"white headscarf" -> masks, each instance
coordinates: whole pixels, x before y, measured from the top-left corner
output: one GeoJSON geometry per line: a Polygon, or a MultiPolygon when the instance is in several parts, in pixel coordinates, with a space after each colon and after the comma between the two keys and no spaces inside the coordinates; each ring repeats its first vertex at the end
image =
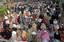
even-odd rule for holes
{"type": "Polygon", "coordinates": [[[59,23],[58,22],[56,19],[52,22],[55,24],[59,23]]]}

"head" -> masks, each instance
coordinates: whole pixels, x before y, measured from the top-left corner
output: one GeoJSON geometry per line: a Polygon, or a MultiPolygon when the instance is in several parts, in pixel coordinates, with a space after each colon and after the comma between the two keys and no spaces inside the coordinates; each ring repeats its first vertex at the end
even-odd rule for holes
{"type": "Polygon", "coordinates": [[[22,28],[18,28],[17,30],[18,32],[22,32],[24,30],[22,28]]]}
{"type": "Polygon", "coordinates": [[[58,23],[57,25],[54,25],[54,27],[55,31],[58,31],[59,27],[58,23]]]}
{"type": "Polygon", "coordinates": [[[43,23],[42,23],[40,28],[42,29],[46,29],[46,25],[43,23]]]}
{"type": "Polygon", "coordinates": [[[53,22],[54,24],[58,24],[58,22],[55,18],[53,22]]]}
{"type": "Polygon", "coordinates": [[[51,31],[55,30],[53,29],[53,25],[52,23],[49,27],[49,30],[51,31]]]}
{"type": "Polygon", "coordinates": [[[32,25],[33,28],[36,28],[37,26],[34,22],[32,25]]]}
{"type": "Polygon", "coordinates": [[[37,30],[37,25],[34,23],[33,22],[31,29],[33,30],[37,30]]]}

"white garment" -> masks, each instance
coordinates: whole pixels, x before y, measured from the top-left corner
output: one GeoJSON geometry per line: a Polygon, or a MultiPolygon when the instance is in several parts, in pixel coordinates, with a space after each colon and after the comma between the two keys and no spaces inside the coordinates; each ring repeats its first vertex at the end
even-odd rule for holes
{"type": "Polygon", "coordinates": [[[43,19],[38,19],[38,22],[41,22],[42,20],[43,19]]]}
{"type": "Polygon", "coordinates": [[[59,25],[54,25],[55,30],[56,29],[59,29],[59,25]]]}
{"type": "Polygon", "coordinates": [[[6,24],[10,24],[9,20],[6,20],[6,24]]]}
{"type": "Polygon", "coordinates": [[[14,23],[12,27],[15,27],[16,29],[17,25],[15,24],[14,23]]]}
{"type": "Polygon", "coordinates": [[[9,12],[11,11],[7,10],[8,13],[11,13],[9,12]]]}
{"type": "Polygon", "coordinates": [[[36,32],[32,32],[32,35],[37,35],[37,33],[36,32]]]}
{"type": "Polygon", "coordinates": [[[59,14],[59,17],[63,16],[61,15],[63,14],[59,14]]]}
{"type": "Polygon", "coordinates": [[[48,9],[47,12],[49,12],[48,9]]]}
{"type": "Polygon", "coordinates": [[[8,19],[8,17],[6,16],[4,16],[4,19],[8,19]]]}
{"type": "Polygon", "coordinates": [[[57,9],[53,8],[53,12],[54,11],[57,9]]]}
{"type": "Polygon", "coordinates": [[[49,8],[50,8],[49,4],[48,7],[49,8]]]}
{"type": "Polygon", "coordinates": [[[12,37],[11,38],[13,42],[17,42],[17,41],[16,38],[17,40],[16,35],[16,31],[12,31],[12,37]]]}

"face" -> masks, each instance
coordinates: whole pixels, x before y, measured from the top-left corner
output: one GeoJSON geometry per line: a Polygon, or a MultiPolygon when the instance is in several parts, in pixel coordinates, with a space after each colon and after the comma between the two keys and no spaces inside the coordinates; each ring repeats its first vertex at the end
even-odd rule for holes
{"type": "Polygon", "coordinates": [[[44,23],[41,25],[41,29],[46,29],[46,25],[44,23]]]}
{"type": "Polygon", "coordinates": [[[36,27],[36,24],[34,24],[36,23],[32,24],[32,26],[35,30],[36,27]]]}

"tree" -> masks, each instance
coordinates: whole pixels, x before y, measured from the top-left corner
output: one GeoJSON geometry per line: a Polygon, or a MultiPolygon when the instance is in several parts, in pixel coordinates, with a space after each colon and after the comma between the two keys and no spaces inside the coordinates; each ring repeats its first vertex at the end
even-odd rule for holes
{"type": "Polygon", "coordinates": [[[0,7],[0,17],[4,16],[4,15],[7,10],[5,7],[0,7]]]}

